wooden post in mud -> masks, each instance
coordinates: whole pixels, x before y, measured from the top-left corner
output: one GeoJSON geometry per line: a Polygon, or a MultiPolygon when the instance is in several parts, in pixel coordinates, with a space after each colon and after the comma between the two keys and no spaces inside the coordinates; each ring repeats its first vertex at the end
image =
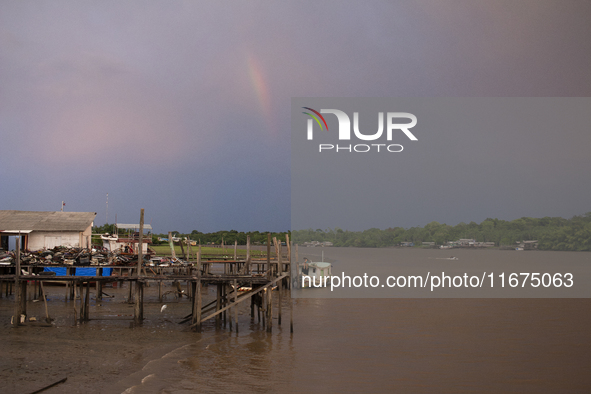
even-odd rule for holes
{"type": "Polygon", "coordinates": [[[277,283],[278,289],[278,326],[281,326],[282,318],[282,306],[283,286],[283,280],[281,280],[277,283]]]}
{"type": "Polygon", "coordinates": [[[272,325],[273,327],[272,320],[272,286],[267,287],[267,316],[266,321],[267,319],[267,332],[270,333],[272,332],[272,325]]]}
{"type": "MultiPolygon", "coordinates": [[[[159,280],[159,285],[158,283],[159,289],[159,302],[162,302],[163,296],[163,281],[161,280],[159,280]]],[[[159,276],[162,276],[162,268],[159,268],[158,271],[159,276]]]]}
{"type": "Polygon", "coordinates": [[[289,301],[290,311],[290,333],[293,333],[293,310],[292,287],[294,284],[294,280],[297,281],[297,275],[298,253],[298,244],[295,244],[295,272],[294,272],[291,259],[289,264],[290,276],[289,275],[290,283],[289,301]]]}
{"type": "MultiPolygon", "coordinates": [[[[218,312],[222,307],[222,284],[217,284],[216,297],[216,312],[218,312]]],[[[219,315],[220,314],[216,315],[216,328],[219,328],[221,320],[221,316],[219,315]]]]}
{"type": "MultiPolygon", "coordinates": [[[[77,300],[74,299],[73,305],[74,313],[74,324],[77,325],[79,321],[78,320],[78,315],[77,300]]],[[[72,281],[71,285],[72,287],[73,288],[77,286],[77,282],[76,281],[72,281]]]]}
{"type": "Polygon", "coordinates": [[[290,314],[290,333],[293,334],[293,300],[291,296],[291,292],[290,290],[289,296],[290,314]]]}
{"type": "MultiPolygon", "coordinates": [[[[133,294],[132,290],[133,286],[133,282],[129,280],[127,282],[129,287],[128,290],[128,303],[131,304],[133,303],[133,294]]],[[[130,277],[133,269],[129,269],[131,270],[128,270],[128,278],[130,277]]]]}
{"type": "Polygon", "coordinates": [[[202,330],[201,321],[202,304],[201,285],[201,274],[202,276],[201,268],[200,253],[201,255],[200,245],[199,247],[197,263],[197,282],[193,281],[193,287],[192,285],[193,295],[193,307],[192,324],[196,324],[196,330],[199,334],[202,330]]]}
{"type": "Polygon", "coordinates": [[[50,323],[51,321],[48,311],[47,299],[46,294],[44,290],[43,281],[40,281],[40,286],[44,303],[46,315],[46,319],[45,319],[47,323],[50,323]]]}
{"type": "MultiPolygon", "coordinates": [[[[83,297],[83,282],[76,281],[76,291],[79,292],[80,296],[80,307],[78,319],[78,322],[81,323],[83,322],[84,312],[85,314],[84,309],[85,305],[83,297]]],[[[77,302],[76,300],[75,303],[77,302]]]]}
{"type": "MultiPolygon", "coordinates": [[[[223,307],[226,307],[227,303],[227,288],[226,284],[223,284],[222,287],[222,303],[223,307]]],[[[222,318],[223,328],[225,328],[227,323],[227,314],[225,309],[222,314],[223,316],[222,318]]]]}
{"type": "MultiPolygon", "coordinates": [[[[232,331],[233,327],[232,308],[232,301],[231,299],[232,293],[230,290],[227,294],[227,301],[229,306],[228,310],[229,316],[229,328],[230,332],[232,331]]],[[[229,283],[227,286],[228,290],[232,287],[229,283]]]]}
{"type": "Polygon", "coordinates": [[[200,334],[202,329],[201,324],[202,298],[201,291],[201,279],[196,280],[191,282],[194,296],[193,297],[193,301],[192,325],[196,324],[195,329],[200,334]]]}
{"type": "MultiPolygon", "coordinates": [[[[77,289],[76,291],[76,286],[74,286],[75,282],[71,282],[70,293],[70,300],[74,300],[76,299],[76,295],[77,289]]],[[[69,268],[68,275],[71,276],[75,276],[76,272],[76,268],[72,267],[69,268]]]]}
{"type": "Polygon", "coordinates": [[[271,264],[271,235],[269,232],[267,235],[267,264],[266,269],[269,270],[270,270],[271,264]]]}
{"type": "MultiPolygon", "coordinates": [[[[258,303],[256,306],[257,314],[257,322],[260,323],[261,323],[261,306],[263,305],[264,295],[264,291],[262,295],[261,294],[261,298],[260,307],[258,303]]],[[[264,321],[264,317],[263,315],[263,319],[264,321]]],[[[264,323],[263,321],[263,325],[264,327],[264,323]]]]}
{"type": "Polygon", "coordinates": [[[23,314],[22,305],[23,294],[22,293],[22,288],[20,285],[20,248],[20,235],[16,239],[16,251],[15,274],[15,292],[16,290],[15,299],[15,306],[13,319],[12,324],[16,327],[20,325],[21,314],[23,314]]]}
{"type": "Polygon", "coordinates": [[[143,262],[143,241],[144,219],[144,209],[142,208],[140,212],[140,223],[138,245],[138,262],[136,276],[136,296],[134,312],[134,319],[135,323],[140,323],[143,319],[143,283],[140,279],[142,266],[143,262]]]}
{"type": "MultiPolygon", "coordinates": [[[[262,298],[261,302],[262,316],[262,327],[266,329],[266,318],[267,312],[266,314],[267,306],[267,301],[268,289],[264,289],[261,293],[261,298],[262,298]]],[[[259,323],[260,321],[260,316],[259,318],[259,323]]]]}
{"type": "MultiPolygon", "coordinates": [[[[279,296],[278,301],[278,325],[281,325],[281,313],[282,291],[282,283],[283,279],[277,282],[279,296]]],[[[278,264],[277,262],[278,269],[277,276],[281,276],[283,270],[282,253],[282,249],[281,242],[277,242],[278,252],[278,264]]],[[[271,290],[272,292],[272,288],[271,286],[271,290]]]]}
{"type": "MultiPolygon", "coordinates": [[[[103,285],[103,284],[102,280],[98,280],[96,283],[96,297],[95,297],[97,301],[102,301],[103,285]]],[[[97,277],[102,277],[103,271],[103,269],[102,268],[98,268],[96,269],[97,273],[97,277]]]]}
{"type": "Polygon", "coordinates": [[[234,304],[235,302],[234,311],[235,318],[236,332],[237,336],[239,332],[238,317],[238,308],[237,304],[238,296],[238,288],[237,281],[238,280],[234,279],[234,304]]]}
{"type": "Polygon", "coordinates": [[[84,300],[84,315],[82,316],[82,320],[86,322],[87,321],[89,321],[89,303],[90,295],[89,291],[90,287],[90,281],[86,282],[86,288],[84,300]]]}

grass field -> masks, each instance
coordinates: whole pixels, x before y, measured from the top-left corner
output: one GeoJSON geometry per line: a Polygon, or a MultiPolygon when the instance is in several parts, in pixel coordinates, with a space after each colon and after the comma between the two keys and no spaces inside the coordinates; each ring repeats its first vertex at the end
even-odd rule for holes
{"type": "MultiPolygon", "coordinates": [[[[217,247],[206,247],[202,246],[201,251],[202,255],[226,255],[233,256],[234,250],[233,246],[227,247],[224,249],[217,247]]],[[[162,245],[151,245],[150,248],[154,250],[157,256],[171,256],[171,250],[168,244],[162,245]]],[[[266,248],[265,251],[255,250],[251,250],[251,256],[254,257],[264,255],[266,255],[266,248]]],[[[182,253],[180,245],[175,245],[175,252],[176,256],[182,256],[182,253]]],[[[237,249],[237,255],[242,257],[246,256],[246,249],[237,249]]],[[[194,246],[191,249],[191,255],[193,259],[198,250],[198,247],[194,246]]],[[[187,249],[185,246],[185,253],[187,249]]]]}

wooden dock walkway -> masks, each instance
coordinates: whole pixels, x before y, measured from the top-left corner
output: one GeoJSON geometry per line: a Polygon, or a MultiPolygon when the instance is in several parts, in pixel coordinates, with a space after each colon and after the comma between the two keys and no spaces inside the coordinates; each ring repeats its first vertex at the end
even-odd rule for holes
{"type": "MultiPolygon", "coordinates": [[[[266,259],[253,260],[250,256],[250,238],[247,239],[247,247],[246,258],[242,260],[215,259],[201,260],[201,247],[196,254],[196,261],[168,267],[153,267],[139,264],[144,261],[140,250],[137,266],[88,266],[52,265],[47,267],[66,267],[68,273],[59,276],[34,274],[35,270],[46,267],[46,265],[21,265],[19,247],[17,238],[15,273],[8,275],[0,275],[0,299],[5,291],[6,297],[14,291],[15,306],[12,323],[15,327],[32,324],[26,321],[28,282],[33,284],[35,297],[42,298],[45,304],[46,321],[49,326],[50,317],[44,285],[54,282],[66,283],[65,300],[74,300],[76,323],[82,323],[90,320],[90,288],[93,282],[96,287],[96,300],[102,300],[104,284],[111,282],[129,283],[129,293],[128,302],[135,304],[133,317],[134,323],[141,324],[144,319],[144,288],[152,283],[157,284],[159,289],[159,300],[163,301],[163,282],[172,281],[178,287],[171,292],[188,296],[192,302],[191,314],[183,317],[183,322],[190,323],[191,329],[201,333],[203,322],[215,318],[217,322],[229,316],[229,329],[238,332],[238,305],[247,300],[251,301],[251,318],[255,317],[255,311],[266,330],[272,333],[273,321],[273,288],[277,289],[277,324],[282,325],[282,304],[284,299],[289,300],[290,316],[290,332],[293,333],[293,304],[290,296],[291,280],[291,243],[286,235],[287,254],[284,258],[281,242],[276,239],[271,240],[268,233],[267,252],[266,259]],[[216,299],[203,306],[202,286],[214,285],[216,289],[216,299]],[[97,268],[97,276],[73,276],[74,272],[73,268],[97,268]],[[113,268],[115,275],[102,276],[103,268],[113,268]],[[182,293],[180,283],[186,281],[188,293],[182,293]],[[271,241],[274,246],[274,256],[271,250],[271,241]],[[250,289],[240,293],[239,288],[250,289]],[[260,316],[261,310],[263,314],[262,320],[260,316]]],[[[41,325],[38,321],[33,325],[41,325]]]]}

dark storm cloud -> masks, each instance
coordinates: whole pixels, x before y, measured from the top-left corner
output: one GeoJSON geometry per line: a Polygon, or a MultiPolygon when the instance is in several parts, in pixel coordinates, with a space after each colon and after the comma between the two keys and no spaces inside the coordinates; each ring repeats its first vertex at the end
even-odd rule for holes
{"type": "MultiPolygon", "coordinates": [[[[214,231],[222,228],[284,230],[290,226],[289,160],[290,150],[289,106],[291,97],[312,96],[588,96],[591,90],[590,5],[585,2],[453,2],[301,2],[279,3],[257,2],[24,2],[0,3],[0,115],[2,194],[2,209],[53,210],[65,199],[69,210],[98,211],[97,223],[105,221],[105,193],[109,192],[109,221],[135,221],[142,206],[158,231],[214,231]]],[[[465,165],[478,165],[481,155],[466,153],[465,165]]],[[[526,150],[522,158],[527,163],[535,162],[537,155],[526,150]]],[[[573,171],[579,171],[580,152],[571,157],[573,171]]],[[[561,173],[545,168],[547,176],[562,177],[561,173]]],[[[498,217],[510,214],[500,205],[498,217]]],[[[482,148],[468,145],[468,151],[482,148]]]]}

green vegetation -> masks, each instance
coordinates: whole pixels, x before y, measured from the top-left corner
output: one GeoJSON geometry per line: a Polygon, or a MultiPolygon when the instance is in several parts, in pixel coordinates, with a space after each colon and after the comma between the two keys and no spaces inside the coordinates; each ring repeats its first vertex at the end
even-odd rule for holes
{"type": "MultiPolygon", "coordinates": [[[[233,244],[223,249],[220,247],[206,247],[202,246],[201,251],[202,255],[215,255],[224,256],[224,255],[233,257],[234,250],[233,249],[233,244]]],[[[162,244],[158,245],[151,245],[150,248],[154,250],[158,256],[171,256],[171,252],[169,244],[162,244]]],[[[251,250],[251,256],[254,257],[264,254],[266,257],[266,248],[264,251],[256,250],[251,250]]],[[[181,246],[177,243],[175,246],[175,253],[177,257],[182,256],[181,246]]],[[[246,249],[237,249],[237,255],[244,257],[246,256],[246,249]]],[[[194,256],[198,250],[198,246],[191,246],[191,256],[194,256]]],[[[185,243],[184,248],[185,252],[187,252],[187,247],[185,243]]]]}
{"type": "Polygon", "coordinates": [[[583,215],[567,219],[556,217],[533,218],[525,217],[511,221],[488,218],[479,224],[472,222],[468,224],[463,223],[453,226],[432,222],[422,227],[414,227],[407,229],[400,227],[390,228],[383,230],[375,228],[358,232],[347,231],[339,228],[323,230],[319,229],[313,229],[293,231],[293,243],[299,243],[317,241],[321,242],[330,241],[335,246],[374,247],[385,247],[399,245],[404,242],[412,242],[416,245],[420,246],[422,242],[434,242],[438,245],[463,238],[474,239],[478,242],[494,242],[497,247],[505,245],[514,246],[516,241],[531,240],[538,240],[538,250],[591,251],[591,211],[583,215]]]}

